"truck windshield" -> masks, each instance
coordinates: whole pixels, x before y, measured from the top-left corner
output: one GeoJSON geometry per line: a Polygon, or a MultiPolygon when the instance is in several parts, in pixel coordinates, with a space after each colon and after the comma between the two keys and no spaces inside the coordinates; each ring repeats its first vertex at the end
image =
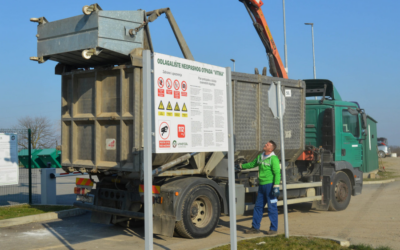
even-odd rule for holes
{"type": "Polygon", "coordinates": [[[343,131],[344,132],[350,133],[354,135],[357,139],[359,136],[359,127],[358,116],[356,115],[351,115],[348,110],[343,110],[342,113],[343,131]]]}
{"type": "Polygon", "coordinates": [[[388,142],[386,138],[379,138],[377,139],[378,145],[379,146],[388,146],[388,142]]]}

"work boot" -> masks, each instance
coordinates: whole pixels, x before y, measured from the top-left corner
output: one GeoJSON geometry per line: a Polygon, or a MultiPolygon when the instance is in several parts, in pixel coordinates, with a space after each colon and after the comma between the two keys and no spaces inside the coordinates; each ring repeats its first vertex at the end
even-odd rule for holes
{"type": "Polygon", "coordinates": [[[256,234],[260,233],[259,229],[256,229],[253,227],[250,229],[245,230],[245,234],[256,234]]]}
{"type": "Polygon", "coordinates": [[[277,231],[275,231],[269,230],[271,231],[268,231],[264,234],[271,235],[277,235],[277,231]]]}

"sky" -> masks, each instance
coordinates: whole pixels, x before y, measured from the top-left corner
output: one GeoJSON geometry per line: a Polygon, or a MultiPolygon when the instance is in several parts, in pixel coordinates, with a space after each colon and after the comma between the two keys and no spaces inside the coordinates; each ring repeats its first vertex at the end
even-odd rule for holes
{"type": "MultiPolygon", "coordinates": [[[[378,137],[388,137],[390,145],[400,145],[400,134],[398,130],[400,122],[399,107],[399,72],[400,16],[397,12],[400,8],[400,0],[285,0],[288,68],[290,79],[313,79],[313,67],[311,27],[303,24],[310,22],[314,23],[314,30],[316,77],[333,81],[343,100],[350,101],[357,101],[366,113],[378,121],[378,137]]],[[[29,56],[37,56],[36,45],[37,24],[29,21],[31,17],[45,17],[49,22],[82,14],[82,7],[93,2],[72,0],[42,1],[4,1],[0,10],[3,22],[0,28],[2,55],[0,71],[0,128],[9,128],[17,123],[18,118],[29,116],[47,116],[57,125],[61,115],[61,77],[53,73],[56,62],[50,61],[40,64],[29,60],[29,56]]],[[[268,63],[264,48],[242,3],[236,0],[171,1],[127,1],[123,0],[107,1],[96,2],[105,10],[134,10],[141,9],[149,11],[161,8],[170,7],[196,61],[224,67],[233,66],[230,59],[236,59],[236,72],[253,73],[256,67],[261,71],[268,63]]],[[[167,20],[162,16],[149,25],[155,52],[183,57],[167,20]]],[[[283,8],[281,0],[264,0],[263,11],[282,59],[284,58],[283,8]]]]}

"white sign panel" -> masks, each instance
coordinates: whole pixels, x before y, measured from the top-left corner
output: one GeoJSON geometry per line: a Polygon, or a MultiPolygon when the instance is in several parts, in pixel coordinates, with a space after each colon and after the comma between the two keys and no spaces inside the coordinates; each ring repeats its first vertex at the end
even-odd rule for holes
{"type": "Polygon", "coordinates": [[[227,106],[226,77],[226,69],[224,68],[162,54],[154,53],[154,84],[155,134],[155,153],[194,152],[228,151],[227,106]]]}
{"type": "Polygon", "coordinates": [[[18,138],[17,134],[4,134],[0,133],[0,186],[12,185],[18,184],[19,180],[18,157],[18,144],[17,142],[18,138]]]}

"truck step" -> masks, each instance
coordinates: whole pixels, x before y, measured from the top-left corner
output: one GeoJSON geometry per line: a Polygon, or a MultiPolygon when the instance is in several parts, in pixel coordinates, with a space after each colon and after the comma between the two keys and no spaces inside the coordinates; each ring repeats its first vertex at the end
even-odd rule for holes
{"type": "MultiPolygon", "coordinates": [[[[317,200],[321,200],[321,196],[311,196],[313,197],[308,197],[292,199],[288,199],[287,202],[288,205],[293,204],[308,202],[311,202],[317,200]]],[[[246,205],[245,207],[245,211],[253,210],[255,205],[253,204],[251,205],[246,205]]],[[[279,200],[277,204],[279,206],[283,206],[283,200],[279,200]]],[[[267,205],[264,207],[266,208],[269,206],[267,205]]]]}
{"type": "MultiPolygon", "coordinates": [[[[312,182],[310,183],[303,183],[287,184],[287,189],[292,189],[305,188],[320,187],[322,186],[322,182],[312,182]]],[[[245,188],[245,192],[248,193],[257,192],[258,190],[258,186],[256,187],[247,187],[245,188]]],[[[280,186],[280,190],[283,190],[283,188],[281,184],[280,186]]]]}

